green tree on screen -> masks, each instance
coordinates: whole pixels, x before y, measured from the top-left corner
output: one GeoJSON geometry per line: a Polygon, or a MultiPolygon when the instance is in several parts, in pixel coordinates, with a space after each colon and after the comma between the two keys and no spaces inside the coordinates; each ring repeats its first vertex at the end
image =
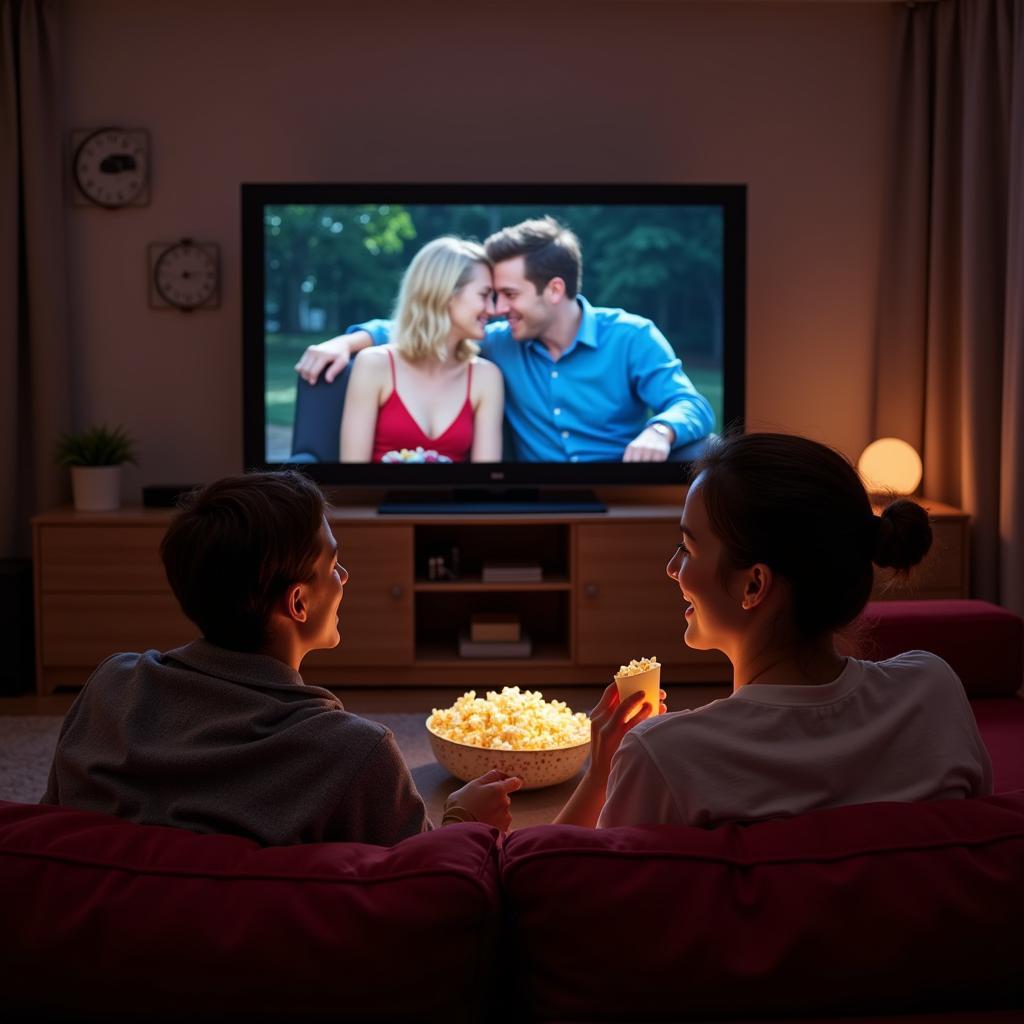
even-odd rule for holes
{"type": "Polygon", "coordinates": [[[326,338],[359,321],[389,316],[402,275],[414,253],[429,240],[448,233],[482,242],[490,233],[527,218],[552,214],[579,236],[583,253],[582,291],[594,304],[622,308],[654,320],[680,353],[716,355],[721,353],[722,211],[714,207],[463,205],[391,205],[269,207],[266,214],[266,281],[268,333],[289,336],[311,333],[326,338]],[[302,311],[315,308],[322,321],[314,327],[302,311]]]}
{"type": "Polygon", "coordinates": [[[327,324],[337,329],[352,307],[371,306],[383,300],[387,303],[380,315],[385,315],[393,298],[395,280],[407,264],[406,243],[416,237],[416,231],[408,212],[400,206],[302,206],[268,207],[265,215],[266,235],[265,250],[268,312],[278,322],[278,331],[289,335],[303,330],[299,313],[302,300],[325,311],[327,324]]]}

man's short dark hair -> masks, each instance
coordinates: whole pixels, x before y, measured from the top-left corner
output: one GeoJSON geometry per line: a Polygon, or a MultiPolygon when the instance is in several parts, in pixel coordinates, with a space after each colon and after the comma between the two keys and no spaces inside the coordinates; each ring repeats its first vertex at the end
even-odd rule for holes
{"type": "Polygon", "coordinates": [[[487,238],[484,244],[489,259],[495,264],[522,256],[525,264],[525,276],[540,293],[553,278],[558,277],[564,281],[568,298],[575,298],[582,284],[582,256],[579,240],[573,232],[551,216],[527,220],[499,231],[487,238]]]}
{"type": "Polygon", "coordinates": [[[316,483],[294,471],[243,474],[225,478],[186,495],[162,542],[160,551],[169,583],[184,613],[195,623],[209,642],[234,651],[256,651],[265,644],[271,608],[292,584],[312,579],[322,548],[321,531],[326,502],[316,483]]]}

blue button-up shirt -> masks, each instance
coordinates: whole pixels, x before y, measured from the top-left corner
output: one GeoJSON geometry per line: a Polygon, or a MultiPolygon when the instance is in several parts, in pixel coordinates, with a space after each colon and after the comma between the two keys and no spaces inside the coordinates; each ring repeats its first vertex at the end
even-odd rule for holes
{"type": "MultiPolygon", "coordinates": [[[[516,444],[515,456],[522,461],[555,462],[621,461],[626,447],[645,427],[661,421],[675,430],[674,448],[707,435],[714,428],[714,414],[708,401],[695,389],[666,338],[651,321],[622,310],[591,306],[583,296],[576,296],[583,313],[576,338],[557,361],[537,338],[517,343],[505,321],[489,323],[480,353],[499,367],[505,379],[505,413],[516,444]]],[[[386,343],[390,336],[390,320],[373,320],[348,329],[369,331],[375,344],[386,343]]]]}

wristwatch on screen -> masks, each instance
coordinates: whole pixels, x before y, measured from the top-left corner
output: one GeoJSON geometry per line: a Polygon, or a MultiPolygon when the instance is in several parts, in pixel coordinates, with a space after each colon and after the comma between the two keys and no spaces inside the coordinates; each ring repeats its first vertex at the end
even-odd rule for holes
{"type": "Polygon", "coordinates": [[[660,434],[668,441],[671,446],[675,439],[675,433],[671,427],[664,423],[660,422],[656,422],[651,425],[651,429],[660,434]]]}

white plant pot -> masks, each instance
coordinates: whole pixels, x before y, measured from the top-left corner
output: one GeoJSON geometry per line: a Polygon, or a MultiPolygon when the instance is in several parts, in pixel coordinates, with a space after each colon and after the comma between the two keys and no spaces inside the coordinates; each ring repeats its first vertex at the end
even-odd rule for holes
{"type": "Polygon", "coordinates": [[[71,466],[73,501],[75,509],[79,511],[108,511],[120,508],[121,484],[121,466],[71,466]]]}

